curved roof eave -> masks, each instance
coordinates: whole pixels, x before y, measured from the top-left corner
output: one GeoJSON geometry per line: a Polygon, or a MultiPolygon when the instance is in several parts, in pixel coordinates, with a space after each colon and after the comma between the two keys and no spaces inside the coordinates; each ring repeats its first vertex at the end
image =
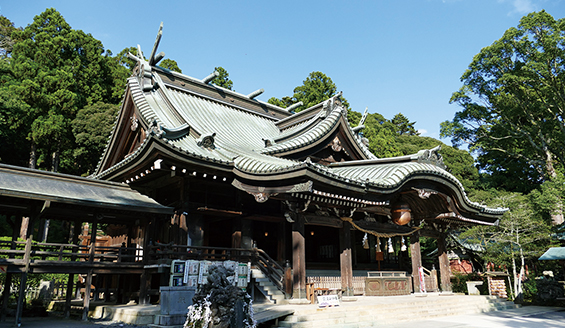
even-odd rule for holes
{"type": "Polygon", "coordinates": [[[342,106],[335,102],[336,96],[310,108],[318,109],[321,105],[321,109],[297,130],[293,130],[289,135],[279,137],[273,141],[282,140],[284,141],[267,147],[261,150],[261,154],[270,155],[284,156],[304,150],[317,144],[333,132],[341,125],[350,142],[357,150],[361,158],[368,159],[376,159],[376,156],[372,154],[349,125],[347,118],[347,110],[342,106]]]}

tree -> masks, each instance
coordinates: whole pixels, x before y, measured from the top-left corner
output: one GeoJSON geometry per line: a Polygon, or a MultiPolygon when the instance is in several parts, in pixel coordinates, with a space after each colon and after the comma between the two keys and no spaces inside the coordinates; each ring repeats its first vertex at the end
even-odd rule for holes
{"type": "Polygon", "coordinates": [[[562,167],[565,162],[565,93],[565,20],[556,20],[544,11],[536,13],[532,13],[522,18],[518,27],[508,29],[501,38],[489,46],[482,49],[474,58],[468,69],[461,78],[463,85],[460,90],[453,94],[450,102],[458,104],[464,109],[456,114],[452,122],[442,122],[441,137],[451,137],[453,143],[458,145],[466,141],[479,155],[478,159],[482,169],[492,172],[504,172],[508,170],[527,173],[527,183],[538,182],[556,177],[556,167],[562,167]]]}
{"type": "Polygon", "coordinates": [[[182,71],[178,66],[177,62],[175,60],[169,59],[168,58],[163,60],[162,60],[158,66],[168,69],[168,70],[180,73],[182,73],[182,71]]]}
{"type": "Polygon", "coordinates": [[[524,277],[526,264],[535,261],[548,247],[552,246],[551,231],[551,225],[540,213],[535,211],[529,196],[518,193],[503,192],[494,190],[487,191],[475,191],[471,197],[492,207],[504,207],[509,208],[500,221],[498,226],[474,226],[463,232],[461,237],[477,244],[484,248],[482,256],[483,260],[502,266],[507,265],[512,267],[514,282],[515,299],[522,300],[522,281],[524,277]]]}
{"type": "Polygon", "coordinates": [[[414,126],[416,122],[410,122],[408,118],[401,113],[397,113],[390,122],[395,126],[396,126],[396,131],[395,131],[397,135],[411,135],[409,136],[420,135],[417,131],[414,126]]]}
{"type": "Polygon", "coordinates": [[[327,76],[321,72],[315,71],[310,73],[308,77],[304,80],[302,85],[295,88],[293,97],[297,102],[302,101],[304,108],[308,108],[318,104],[319,103],[332,97],[337,94],[337,88],[333,81],[327,76]]]}
{"type": "Polygon", "coordinates": [[[19,30],[13,25],[15,24],[5,17],[0,15],[0,58],[4,58],[9,57],[12,51],[15,42],[11,36],[14,31],[19,30]]]}
{"type": "MultiPolygon", "coordinates": [[[[281,99],[273,97],[268,100],[269,103],[285,108],[297,102],[302,102],[303,104],[300,108],[296,110],[298,112],[318,104],[336,95],[337,93],[337,87],[331,79],[323,73],[318,71],[315,71],[310,73],[302,85],[296,87],[293,91],[294,92],[293,97],[286,96],[281,99]]],[[[340,97],[341,103],[345,108],[349,109],[349,104],[345,98],[340,97]]]]}
{"type": "Polygon", "coordinates": [[[479,183],[479,172],[474,163],[474,159],[468,151],[459,149],[445,144],[440,141],[430,137],[425,137],[414,135],[401,135],[396,138],[397,149],[404,155],[414,154],[423,149],[430,149],[441,145],[440,155],[441,153],[443,160],[448,172],[454,175],[462,184],[466,190],[471,190],[477,188],[479,183]]]}
{"type": "Polygon", "coordinates": [[[75,148],[73,156],[76,161],[78,173],[88,175],[94,171],[105,147],[113,127],[119,107],[118,105],[109,104],[101,102],[95,104],[86,106],[77,113],[76,117],[72,122],[72,130],[76,140],[77,148],[75,148]]]}
{"type": "MultiPolygon", "coordinates": [[[[456,113],[453,121],[441,123],[441,137],[451,137],[453,143],[457,145],[466,142],[470,145],[470,149],[477,152],[480,168],[489,173],[496,179],[510,181],[513,185],[518,181],[523,182],[513,187],[520,191],[528,192],[544,181],[554,179],[565,163],[565,19],[556,20],[544,11],[529,14],[521,19],[517,28],[511,28],[506,31],[501,39],[484,48],[476,55],[461,79],[463,83],[461,89],[453,94],[450,102],[459,104],[464,110],[456,113]]],[[[563,223],[562,211],[553,216],[555,224],[563,223]]]]}
{"type": "Polygon", "coordinates": [[[19,119],[30,123],[27,138],[30,143],[30,167],[35,168],[38,162],[46,164],[50,170],[59,171],[59,163],[71,167],[73,159],[66,157],[64,163],[61,162],[61,156],[71,154],[74,143],[74,138],[71,132],[71,122],[80,108],[98,101],[113,102],[114,81],[109,56],[104,56],[104,49],[100,41],[79,30],[73,30],[56,10],[51,8],[36,16],[33,22],[21,31],[12,32],[15,41],[10,62],[12,71],[19,83],[13,87],[15,93],[30,107],[19,119]]]}
{"type": "Polygon", "coordinates": [[[230,90],[233,90],[233,83],[229,78],[229,73],[222,67],[215,67],[215,69],[213,69],[219,73],[219,75],[214,78],[211,82],[211,83],[223,88],[230,90]]]}

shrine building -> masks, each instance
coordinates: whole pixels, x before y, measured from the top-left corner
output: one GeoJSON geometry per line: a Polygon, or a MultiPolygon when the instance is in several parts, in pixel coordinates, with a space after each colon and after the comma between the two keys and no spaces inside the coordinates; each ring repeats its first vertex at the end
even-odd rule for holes
{"type": "Polygon", "coordinates": [[[459,181],[447,171],[438,148],[424,150],[412,155],[389,158],[378,158],[370,152],[362,135],[363,125],[351,127],[347,118],[347,110],[340,101],[340,94],[314,106],[297,111],[301,104],[283,108],[258,100],[263,89],[244,94],[225,89],[210,83],[215,74],[199,79],[158,67],[158,62],[165,54],[157,54],[160,33],[148,61],[141,56],[132,56],[138,63],[127,83],[123,104],[107,147],[93,178],[128,184],[132,188],[175,210],[173,217],[157,224],[149,239],[155,243],[228,248],[260,249],[281,266],[291,264],[293,275],[292,298],[303,298],[306,292],[307,270],[338,270],[344,295],[354,295],[353,272],[357,270],[388,270],[405,271],[412,275],[415,287],[419,285],[417,270],[422,266],[419,245],[420,235],[438,239],[441,290],[449,290],[449,262],[446,254],[445,237],[448,230],[470,225],[495,225],[505,210],[489,208],[470,201],[459,181]]]}

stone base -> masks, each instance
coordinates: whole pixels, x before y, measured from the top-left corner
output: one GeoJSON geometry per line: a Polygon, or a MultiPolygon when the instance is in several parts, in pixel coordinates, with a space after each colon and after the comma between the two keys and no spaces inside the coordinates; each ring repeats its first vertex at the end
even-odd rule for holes
{"type": "Polygon", "coordinates": [[[341,301],[344,302],[354,302],[358,300],[358,297],[350,296],[342,296],[341,301]]]}
{"type": "Polygon", "coordinates": [[[300,298],[296,299],[292,299],[288,300],[288,303],[294,305],[302,305],[311,304],[311,303],[308,299],[304,298],[300,298]]]}

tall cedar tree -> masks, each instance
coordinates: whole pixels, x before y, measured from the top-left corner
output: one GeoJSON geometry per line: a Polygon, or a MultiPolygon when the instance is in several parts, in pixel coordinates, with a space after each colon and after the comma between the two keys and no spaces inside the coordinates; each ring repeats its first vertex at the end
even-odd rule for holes
{"type": "MultiPolygon", "coordinates": [[[[14,89],[16,93],[30,108],[17,119],[27,122],[30,155],[29,166],[36,169],[38,161],[45,164],[53,171],[58,171],[61,157],[70,153],[68,150],[74,148],[74,137],[71,132],[71,122],[75,117],[78,110],[86,105],[100,101],[115,102],[112,98],[114,83],[111,72],[111,64],[108,56],[104,56],[104,49],[100,41],[79,30],[73,30],[66,22],[59,12],[51,8],[35,17],[33,22],[21,31],[15,31],[12,35],[15,41],[10,62],[13,73],[19,83],[14,89]]],[[[72,161],[65,165],[73,166],[72,161]]],[[[64,157],[70,161],[73,159],[64,157]]]]}

